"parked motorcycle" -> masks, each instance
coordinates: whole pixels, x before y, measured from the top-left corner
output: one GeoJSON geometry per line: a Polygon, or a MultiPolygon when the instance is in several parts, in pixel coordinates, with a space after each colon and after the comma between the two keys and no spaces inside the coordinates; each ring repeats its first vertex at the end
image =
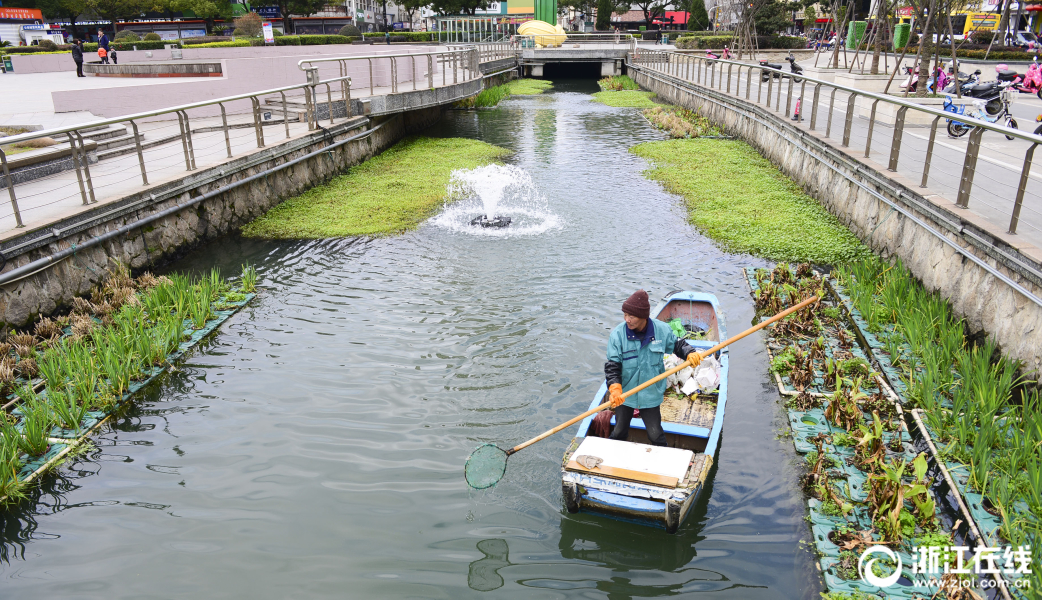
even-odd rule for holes
{"type": "Polygon", "coordinates": [[[792,74],[792,82],[798,83],[802,81],[802,79],[796,76],[803,74],[803,68],[797,64],[796,60],[791,52],[786,58],[790,65],[790,70],[792,74]]]}
{"type": "MultiPolygon", "coordinates": [[[[1008,127],[1012,129],[1018,129],[1017,123],[1010,113],[1009,107],[1015,96],[1015,92],[1007,88],[1001,91],[999,97],[1002,108],[998,114],[990,115],[986,109],[987,101],[978,99],[973,99],[970,105],[955,105],[951,97],[946,97],[943,108],[945,111],[993,123],[1003,122],[1008,127]]],[[[951,137],[956,138],[963,136],[973,128],[972,124],[959,121],[955,119],[947,119],[947,131],[951,137]]],[[[1006,135],[1007,140],[1014,140],[1012,136],[1006,135]]]]}
{"type": "Polygon", "coordinates": [[[971,75],[960,71],[956,77],[954,74],[954,67],[949,63],[948,71],[949,75],[949,82],[947,86],[943,88],[943,93],[952,94],[956,93],[956,84],[962,88],[962,93],[966,93],[967,88],[972,85],[976,85],[980,83],[981,70],[977,69],[971,75]]]}
{"type": "MultiPolygon", "coordinates": [[[[759,65],[766,68],[775,69],[779,71],[782,69],[782,65],[778,64],[770,63],[765,59],[759,60],[759,65]]],[[[771,73],[766,71],[762,71],[761,80],[763,82],[767,82],[773,74],[774,79],[780,78],[781,74],[777,72],[771,73]]]]}

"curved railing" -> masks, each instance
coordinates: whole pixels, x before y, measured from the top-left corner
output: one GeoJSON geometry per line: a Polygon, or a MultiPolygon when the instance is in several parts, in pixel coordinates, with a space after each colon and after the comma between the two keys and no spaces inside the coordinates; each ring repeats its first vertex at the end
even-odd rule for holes
{"type": "Polygon", "coordinates": [[[986,176],[992,188],[1013,196],[1003,200],[1009,207],[1008,234],[1016,234],[1025,209],[1032,211],[1032,233],[1042,239],[1042,182],[1031,184],[1033,155],[1042,138],[1028,130],[1012,129],[1000,124],[959,115],[903,98],[860,90],[849,86],[759,65],[676,52],[638,49],[629,57],[632,64],[700,85],[727,94],[751,100],[780,112],[784,95],[785,115],[811,131],[818,130],[824,109],[825,137],[831,137],[836,114],[842,118],[841,145],[863,144],[865,158],[871,158],[874,144],[887,143],[880,131],[882,105],[893,117],[892,132],[889,136],[888,170],[914,177],[924,189],[930,180],[938,148],[937,129],[942,119],[953,119],[972,126],[965,149],[941,142],[950,157],[956,151],[962,166],[958,174],[947,172],[957,183],[955,204],[963,209],[971,207],[971,193],[976,204],[1005,212],[1006,207],[998,207],[992,191],[974,192],[975,179],[986,176]],[[924,151],[903,165],[902,148],[911,113],[922,124],[929,122],[929,137],[924,151]],[[978,169],[983,134],[990,132],[1027,143],[1027,147],[1009,142],[1004,145],[988,144],[989,155],[982,158],[990,168],[978,169]],[[867,113],[867,132],[854,130],[856,112],[867,113]]]}

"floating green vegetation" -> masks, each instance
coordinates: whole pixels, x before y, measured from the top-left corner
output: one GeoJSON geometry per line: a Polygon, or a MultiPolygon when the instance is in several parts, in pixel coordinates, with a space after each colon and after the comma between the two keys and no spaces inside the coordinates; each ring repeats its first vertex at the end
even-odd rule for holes
{"type": "Polygon", "coordinates": [[[633,90],[625,90],[621,91],[602,91],[593,94],[593,99],[610,107],[635,108],[650,108],[657,105],[650,99],[656,94],[652,92],[633,90]]]}
{"type": "Polygon", "coordinates": [[[512,95],[538,95],[553,87],[551,82],[547,80],[528,79],[514,79],[504,84],[484,89],[476,95],[456,102],[453,106],[460,109],[483,108],[495,107],[503,100],[512,95]]]}
{"type": "Polygon", "coordinates": [[[130,394],[168,366],[168,358],[178,352],[185,337],[200,336],[193,331],[215,326],[215,309],[237,302],[236,309],[246,300],[246,289],[256,283],[256,270],[245,265],[237,292],[215,270],[198,280],[179,274],[159,278],[147,273],[134,280],[126,267],[117,264],[106,281],[95,288],[89,298],[75,298],[71,314],[56,319],[44,318],[37,322],[32,333],[10,334],[0,345],[0,397],[6,410],[0,414],[0,498],[19,499],[26,480],[50,460],[56,444],[71,445],[130,394]]]}
{"type": "Polygon", "coordinates": [[[640,90],[639,85],[626,75],[619,76],[610,76],[599,80],[598,84],[602,91],[612,91],[635,90],[640,90]]]}
{"type": "Polygon", "coordinates": [[[350,169],[348,173],[286,201],[243,228],[243,234],[249,237],[292,239],[394,234],[413,229],[442,206],[446,198],[446,191],[452,170],[477,167],[493,162],[510,152],[505,149],[470,139],[409,137],[381,154],[350,169]]]}
{"type": "Polygon", "coordinates": [[[552,81],[546,80],[522,78],[510,81],[504,85],[512,95],[538,95],[553,87],[552,81]]]}
{"type": "Polygon", "coordinates": [[[644,109],[643,114],[653,126],[670,134],[671,138],[694,138],[708,135],[715,136],[720,136],[722,132],[705,117],[694,111],[675,106],[655,106],[654,108],[644,109]]]}
{"type": "Polygon", "coordinates": [[[654,142],[637,145],[630,151],[651,161],[654,168],[644,172],[648,177],[659,181],[671,192],[682,195],[687,203],[690,222],[729,251],[750,253],[771,259],[834,264],[867,256],[871,252],[834,217],[746,143],[740,141],[691,139],[654,142]]]}

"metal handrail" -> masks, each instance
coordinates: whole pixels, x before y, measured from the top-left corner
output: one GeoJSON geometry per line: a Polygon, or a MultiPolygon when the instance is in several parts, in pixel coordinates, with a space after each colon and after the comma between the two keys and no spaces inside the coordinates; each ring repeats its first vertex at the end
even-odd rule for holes
{"type": "MultiPolygon", "coordinates": [[[[989,122],[925,106],[896,97],[860,90],[843,85],[814,78],[801,74],[797,74],[798,79],[816,84],[820,84],[843,91],[908,108],[949,119],[955,119],[961,122],[972,122],[974,126],[1019,138],[1035,143],[1042,144],[1042,136],[1038,136],[1023,130],[1009,128],[989,122]]],[[[638,49],[637,55],[653,54],[674,55],[710,63],[717,63],[757,69],[765,72],[778,73],[787,78],[794,74],[790,71],[765,67],[755,63],[746,63],[733,60],[721,59],[712,59],[702,56],[672,51],[638,49]]]]}
{"type": "MultiPolygon", "coordinates": [[[[813,95],[810,111],[809,129],[814,131],[822,87],[831,88],[825,136],[830,137],[837,91],[847,95],[843,127],[842,146],[849,147],[854,112],[859,97],[872,101],[864,153],[865,159],[871,155],[872,135],[880,102],[896,106],[896,114],[888,167],[891,172],[897,172],[906,114],[909,109],[933,117],[920,186],[927,187],[938,125],[941,118],[955,120],[972,126],[964,159],[955,204],[961,208],[968,208],[983,132],[990,131],[1028,142],[1030,146],[1025,153],[1007,233],[1016,235],[1032,166],[1034,151],[1042,142],[1042,136],[987,121],[918,104],[904,99],[866,91],[800,74],[794,76],[801,80],[797,85],[790,71],[727,59],[717,59],[672,51],[638,49],[631,53],[631,62],[659,72],[730,94],[732,81],[741,82],[742,69],[747,67],[745,97],[748,101],[754,72],[758,70],[757,103],[761,102],[764,76],[767,80],[766,103],[769,109],[773,98],[775,112],[780,110],[783,79],[789,79],[785,115],[789,117],[795,88],[799,84],[798,97],[801,121],[806,112],[801,105],[809,86],[813,95]],[[773,90],[777,79],[777,93],[773,90]]],[[[734,95],[739,95],[739,86],[735,85],[734,95]]]]}
{"type": "Polygon", "coordinates": [[[413,90],[417,90],[417,78],[416,60],[420,57],[426,57],[427,67],[427,83],[429,88],[435,87],[434,68],[437,62],[442,68],[442,82],[444,86],[449,83],[446,71],[450,66],[452,70],[452,83],[461,83],[458,76],[463,75],[462,83],[481,78],[479,65],[480,59],[477,49],[470,47],[466,49],[410,53],[397,53],[376,55],[332,57],[305,59],[298,61],[298,69],[309,73],[309,77],[317,78],[318,63],[338,63],[340,75],[346,75],[349,62],[365,60],[368,66],[370,95],[375,95],[375,81],[373,69],[373,60],[387,59],[390,63],[392,93],[398,93],[398,59],[409,58],[412,74],[413,90]]]}
{"type": "MultiPolygon", "coordinates": [[[[265,147],[259,97],[278,93],[282,97],[283,115],[286,127],[286,139],[290,137],[286,91],[304,90],[307,111],[309,130],[318,128],[317,107],[317,85],[324,84],[326,88],[330,122],[333,123],[333,101],[331,84],[341,83],[341,99],[345,104],[346,116],[351,117],[350,98],[351,76],[344,76],[320,82],[316,80],[301,84],[286,86],[186,104],[70,126],[52,128],[0,138],[3,144],[15,144],[34,139],[64,135],[69,139],[72,159],[83,204],[88,205],[96,202],[94,191],[89,169],[89,160],[80,131],[128,122],[133,129],[136,149],[143,186],[149,185],[140,134],[135,121],[147,118],[170,114],[177,115],[181,142],[187,171],[195,170],[195,156],[188,110],[215,105],[220,106],[227,156],[232,156],[225,103],[242,100],[251,100],[251,110],[258,148],[265,147]]],[[[0,147],[0,164],[18,229],[24,226],[21,216],[6,154],[0,147]]]]}

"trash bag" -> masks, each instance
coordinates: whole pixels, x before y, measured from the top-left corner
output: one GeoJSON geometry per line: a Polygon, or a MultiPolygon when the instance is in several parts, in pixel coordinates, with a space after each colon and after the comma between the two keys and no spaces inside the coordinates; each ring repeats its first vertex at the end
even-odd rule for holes
{"type": "Polygon", "coordinates": [[[718,389],[720,382],[720,364],[713,356],[702,360],[698,368],[695,370],[693,379],[701,392],[711,392],[718,389]]]}
{"type": "Polygon", "coordinates": [[[676,318],[671,320],[668,324],[674,333],[678,338],[683,339],[688,333],[683,324],[681,318],[676,318]]]}

